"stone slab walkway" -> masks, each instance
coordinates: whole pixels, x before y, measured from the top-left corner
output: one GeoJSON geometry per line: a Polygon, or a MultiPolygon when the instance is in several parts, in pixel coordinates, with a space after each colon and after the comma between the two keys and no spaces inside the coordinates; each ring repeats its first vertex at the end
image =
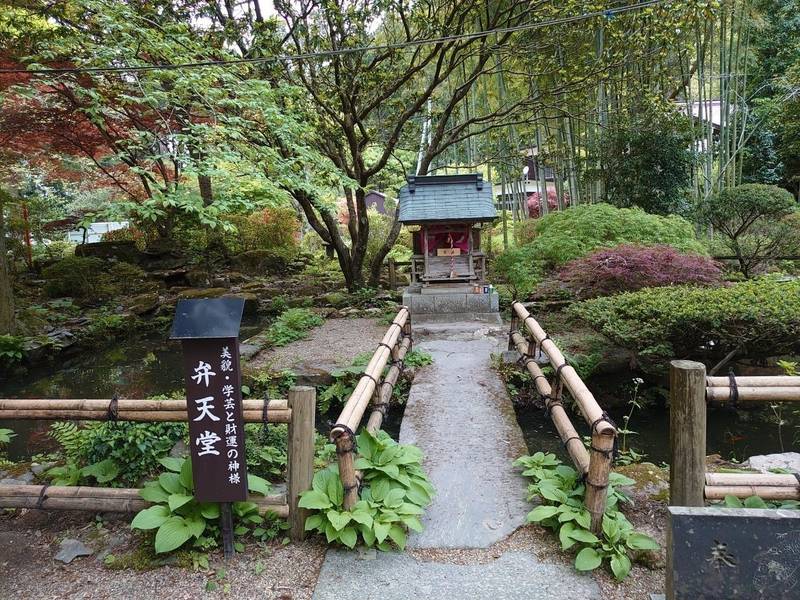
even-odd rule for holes
{"type": "Polygon", "coordinates": [[[530,507],[524,500],[526,483],[511,467],[512,460],[527,451],[504,385],[491,366],[491,354],[501,352],[506,346],[504,326],[469,321],[465,323],[430,323],[414,327],[415,347],[433,354],[434,363],[420,370],[415,377],[401,427],[400,442],[419,445],[425,455],[425,467],[438,493],[423,517],[424,532],[410,536],[408,546],[418,552],[364,554],[329,549],[313,596],[314,600],[340,600],[345,597],[366,600],[394,600],[439,598],[509,600],[601,600],[600,589],[591,577],[579,574],[569,565],[539,561],[531,551],[509,550],[486,561],[467,564],[454,564],[445,557],[456,548],[485,548],[505,538],[521,525],[530,507]],[[433,560],[421,557],[432,552],[441,559],[433,560]]]}

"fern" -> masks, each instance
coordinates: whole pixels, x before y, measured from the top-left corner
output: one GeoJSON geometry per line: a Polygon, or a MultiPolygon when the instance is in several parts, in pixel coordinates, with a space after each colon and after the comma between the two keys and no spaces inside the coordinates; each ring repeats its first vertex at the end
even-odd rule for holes
{"type": "Polygon", "coordinates": [[[86,444],[90,432],[90,428],[81,429],[75,423],[69,422],[57,422],[52,424],[49,433],[52,438],[61,445],[65,456],[68,462],[78,463],[84,458],[86,450],[86,444]]]}

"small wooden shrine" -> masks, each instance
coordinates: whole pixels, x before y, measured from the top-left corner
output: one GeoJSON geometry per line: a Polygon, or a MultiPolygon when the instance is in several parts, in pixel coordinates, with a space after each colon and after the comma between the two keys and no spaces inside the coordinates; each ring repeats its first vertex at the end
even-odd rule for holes
{"type": "Polygon", "coordinates": [[[484,223],[493,221],[497,216],[494,204],[491,183],[483,181],[481,173],[460,175],[428,176],[409,176],[407,185],[399,189],[399,221],[405,225],[412,227],[414,254],[412,258],[411,286],[427,287],[433,285],[438,287],[458,285],[477,286],[485,283],[486,266],[485,257],[480,247],[480,227],[484,223]]]}

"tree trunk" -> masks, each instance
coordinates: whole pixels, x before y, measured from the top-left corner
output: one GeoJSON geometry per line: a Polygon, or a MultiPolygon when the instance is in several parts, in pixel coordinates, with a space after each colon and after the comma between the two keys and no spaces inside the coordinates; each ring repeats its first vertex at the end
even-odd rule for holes
{"type": "Polygon", "coordinates": [[[399,203],[395,210],[394,218],[392,227],[386,239],[376,255],[373,259],[370,269],[369,287],[378,288],[380,284],[380,278],[385,257],[389,253],[396,242],[401,229],[401,224],[399,221],[399,203]]]}
{"type": "Polygon", "coordinates": [[[197,177],[200,193],[204,206],[210,206],[213,202],[213,196],[211,176],[203,174],[198,174],[197,177]]]}
{"type": "Polygon", "coordinates": [[[9,267],[6,244],[5,217],[4,213],[6,196],[5,192],[0,189],[0,334],[12,334],[16,331],[15,314],[15,306],[13,292],[13,284],[9,267]]]}

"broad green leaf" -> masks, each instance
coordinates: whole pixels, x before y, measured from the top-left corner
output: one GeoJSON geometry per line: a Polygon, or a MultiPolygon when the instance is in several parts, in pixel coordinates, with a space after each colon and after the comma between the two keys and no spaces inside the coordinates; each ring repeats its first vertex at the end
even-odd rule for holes
{"type": "Polygon", "coordinates": [[[602,557],[594,548],[583,548],[576,557],[575,562],[575,568],[580,571],[590,571],[600,566],[602,562],[602,557]]]}
{"type": "Polygon", "coordinates": [[[528,521],[537,523],[552,517],[558,513],[559,511],[558,507],[554,506],[548,506],[540,505],[532,510],[527,517],[528,521]]]}
{"type": "Polygon", "coordinates": [[[255,475],[249,474],[248,473],[247,478],[248,490],[265,496],[269,494],[271,485],[264,479],[255,475]]]}
{"type": "Polygon", "coordinates": [[[744,506],[741,500],[735,496],[729,495],[724,496],[724,503],[726,507],[735,508],[743,508],[744,506]]]}
{"type": "Polygon", "coordinates": [[[170,516],[170,511],[168,507],[164,505],[156,505],[140,511],[131,522],[131,527],[136,529],[147,530],[154,529],[161,526],[170,516]]]}
{"type": "Polygon", "coordinates": [[[575,545],[576,541],[570,536],[573,532],[575,527],[572,522],[568,522],[560,528],[558,533],[560,541],[562,546],[562,550],[566,550],[570,548],[575,545]]]}
{"type": "Polygon", "coordinates": [[[329,499],[334,506],[341,506],[343,502],[343,486],[338,476],[335,476],[328,479],[325,491],[329,499]]]}
{"type": "Polygon", "coordinates": [[[357,540],[357,532],[354,526],[348,526],[341,530],[339,534],[339,540],[346,546],[351,549],[355,547],[357,540]]]}
{"type": "Polygon", "coordinates": [[[384,499],[384,503],[387,507],[396,509],[400,507],[403,503],[405,496],[405,490],[401,488],[396,488],[387,493],[384,499]]]}
{"type": "Polygon", "coordinates": [[[621,554],[615,554],[611,559],[610,563],[611,569],[615,577],[619,582],[626,578],[631,568],[631,562],[627,555],[621,554]]]}
{"type": "Polygon", "coordinates": [[[378,543],[382,543],[388,535],[390,530],[390,525],[382,522],[374,521],[374,530],[376,539],[378,543]]]}
{"type": "Polygon", "coordinates": [[[218,519],[220,516],[220,508],[218,503],[212,502],[208,502],[199,504],[200,512],[204,518],[211,520],[218,519]]]}
{"type": "Polygon", "coordinates": [[[570,537],[575,540],[583,543],[592,544],[598,543],[599,539],[589,530],[577,527],[570,533],[570,537]]]}
{"type": "Polygon", "coordinates": [[[629,548],[636,550],[656,550],[660,548],[660,545],[653,538],[641,533],[632,533],[627,537],[626,543],[629,548]]]}
{"type": "Polygon", "coordinates": [[[187,490],[194,490],[193,474],[192,469],[192,464],[190,459],[185,459],[182,464],[180,472],[179,481],[187,490]]]}
{"type": "Polygon", "coordinates": [[[180,482],[180,476],[176,473],[162,473],[159,477],[158,481],[162,488],[170,494],[184,494],[187,490],[180,482]]]}
{"type": "Polygon", "coordinates": [[[388,535],[401,551],[404,550],[406,544],[407,538],[406,533],[401,526],[395,524],[390,527],[388,535]]]}
{"type": "Polygon", "coordinates": [[[95,478],[98,483],[105,483],[110,481],[117,477],[119,469],[116,463],[110,459],[106,459],[102,461],[88,465],[80,470],[81,474],[86,477],[90,476],[95,478]]]}
{"type": "Polygon", "coordinates": [[[184,459],[172,457],[164,457],[159,459],[159,463],[170,471],[176,473],[180,473],[184,462],[192,462],[188,459],[184,459]]]}
{"type": "Polygon", "coordinates": [[[369,484],[372,497],[375,501],[382,502],[388,493],[392,490],[393,486],[389,479],[382,477],[369,484]]]}
{"type": "Polygon", "coordinates": [[[364,510],[355,510],[351,512],[351,516],[352,520],[360,524],[370,527],[372,526],[373,520],[372,516],[368,512],[364,510]]]}
{"type": "Polygon", "coordinates": [[[349,512],[340,512],[332,509],[327,511],[326,515],[332,526],[338,531],[342,530],[351,520],[351,516],[349,512]]]}
{"type": "Polygon", "coordinates": [[[193,496],[181,494],[171,494],[168,499],[169,508],[173,513],[179,508],[194,500],[193,496]]]}
{"type": "Polygon", "coordinates": [[[424,528],[419,518],[415,516],[402,516],[402,522],[410,529],[417,532],[422,532],[424,528]]]}
{"type": "MultiPolygon", "coordinates": [[[[207,524],[205,519],[200,515],[189,517],[185,517],[184,521],[189,530],[190,533],[193,537],[198,538],[202,535],[205,530],[207,524]]],[[[246,532],[246,528],[242,527],[241,528],[246,532]]],[[[237,527],[236,531],[241,530],[237,527]]]]}
{"type": "Polygon", "coordinates": [[[178,548],[192,537],[192,531],[184,518],[179,516],[172,516],[161,525],[156,533],[155,542],[155,549],[157,553],[162,553],[169,552],[178,548]]]}
{"type": "Polygon", "coordinates": [[[163,490],[159,484],[150,483],[145,485],[145,487],[139,490],[139,495],[146,501],[154,503],[163,503],[168,501],[168,494],[163,490]]]}
{"type": "Polygon", "coordinates": [[[315,514],[310,516],[306,519],[304,527],[305,531],[316,530],[322,525],[323,521],[323,517],[319,514],[315,514]]]}
{"type": "Polygon", "coordinates": [[[313,489],[302,493],[298,505],[302,508],[321,510],[330,508],[333,505],[325,494],[313,489]]]}
{"type": "Polygon", "coordinates": [[[743,504],[745,508],[767,508],[767,505],[762,498],[754,495],[749,497],[744,500],[743,504]]]}

